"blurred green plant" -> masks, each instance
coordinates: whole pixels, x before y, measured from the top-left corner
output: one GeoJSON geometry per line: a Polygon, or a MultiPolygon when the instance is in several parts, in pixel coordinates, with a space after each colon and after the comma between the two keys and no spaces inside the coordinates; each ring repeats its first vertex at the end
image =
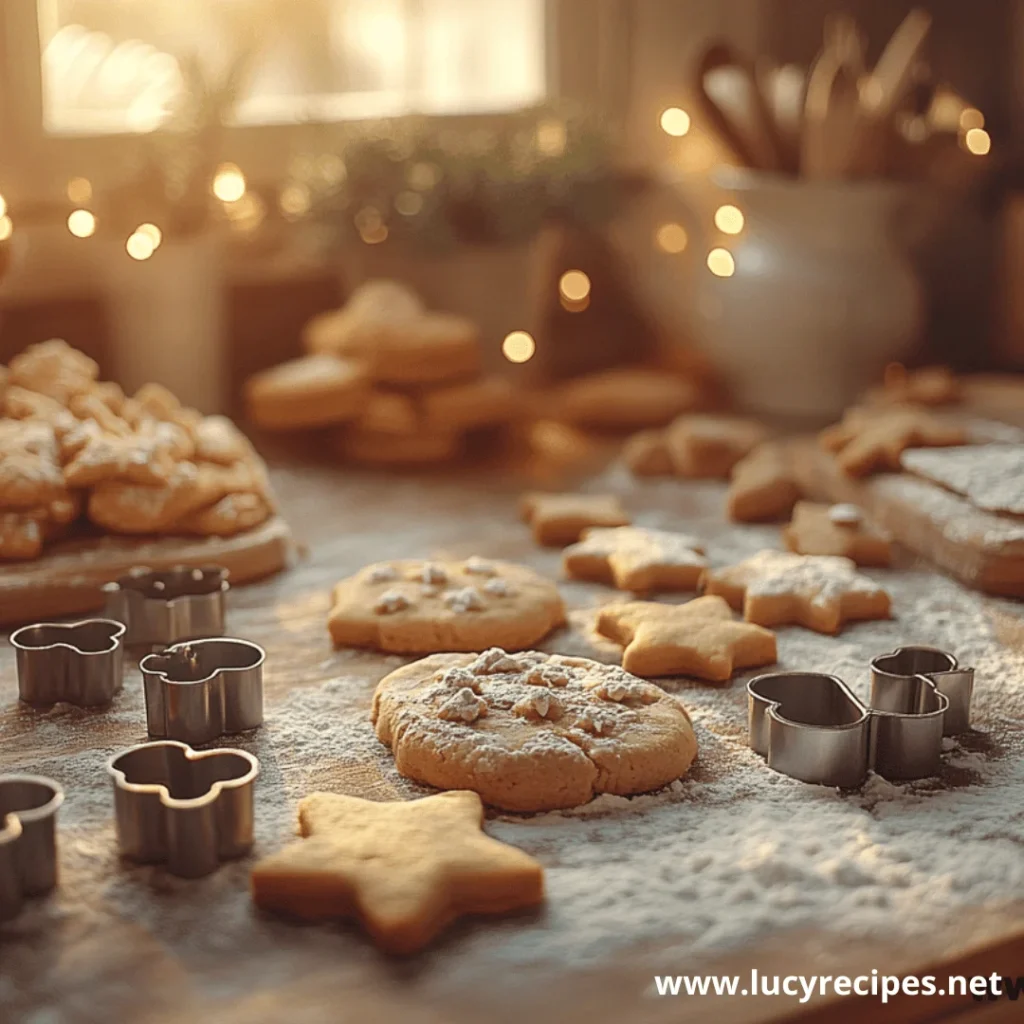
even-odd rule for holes
{"type": "Polygon", "coordinates": [[[283,201],[327,231],[337,244],[404,240],[429,249],[442,250],[461,244],[501,244],[529,238],[547,221],[558,220],[595,228],[615,215],[638,184],[616,169],[614,141],[595,117],[565,108],[545,107],[494,118],[483,126],[467,121],[460,124],[419,117],[349,125],[321,133],[319,156],[306,153],[293,160],[290,179],[282,192],[283,201]]]}

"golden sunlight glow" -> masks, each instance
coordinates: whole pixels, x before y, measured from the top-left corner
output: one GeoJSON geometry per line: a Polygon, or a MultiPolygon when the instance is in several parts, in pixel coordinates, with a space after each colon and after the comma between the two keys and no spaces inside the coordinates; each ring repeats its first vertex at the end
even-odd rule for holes
{"type": "Polygon", "coordinates": [[[68,198],[71,202],[79,205],[83,205],[88,203],[92,200],[93,192],[91,184],[89,180],[83,177],[76,177],[69,180],[66,189],[66,193],[68,198]]]}
{"type": "Polygon", "coordinates": [[[663,251],[670,254],[677,254],[685,250],[688,242],[688,237],[684,228],[678,223],[670,222],[660,225],[655,234],[655,244],[663,251]]]}
{"type": "Polygon", "coordinates": [[[67,219],[67,226],[70,233],[74,236],[80,238],[86,238],[92,236],[96,229],[96,219],[93,213],[85,209],[76,209],[71,212],[67,219]]]}
{"type": "Polygon", "coordinates": [[[732,235],[740,234],[744,226],[744,216],[738,207],[730,204],[719,206],[714,216],[714,222],[717,228],[724,233],[732,235]]]}
{"type": "Polygon", "coordinates": [[[735,262],[733,256],[728,250],[719,247],[711,250],[708,255],[707,260],[707,265],[710,271],[715,275],[719,277],[731,277],[735,271],[735,262]]]}
{"type": "Polygon", "coordinates": [[[13,233],[13,223],[11,219],[8,215],[5,214],[0,217],[0,242],[8,241],[13,233]]]}
{"type": "Polygon", "coordinates": [[[663,131],[670,136],[679,137],[685,136],[690,128],[691,120],[687,112],[677,107],[671,107],[664,110],[660,116],[660,125],[663,131]]]}
{"type": "Polygon", "coordinates": [[[236,164],[226,163],[219,166],[213,179],[212,188],[214,195],[223,202],[227,203],[236,202],[246,193],[246,182],[243,172],[236,164]]]}
{"type": "Polygon", "coordinates": [[[988,154],[991,149],[991,139],[987,131],[981,128],[972,128],[966,132],[964,139],[964,145],[971,154],[982,156],[988,154]]]}
{"type": "Polygon", "coordinates": [[[152,243],[154,251],[162,243],[162,231],[156,224],[146,222],[137,227],[135,233],[147,237],[152,243]]]}
{"type": "Polygon", "coordinates": [[[524,363],[533,357],[536,349],[536,344],[533,338],[527,331],[513,331],[506,336],[502,344],[502,352],[507,360],[514,363],[524,363]]]}
{"type": "Polygon", "coordinates": [[[984,128],[985,122],[985,118],[982,112],[976,108],[970,107],[966,107],[960,112],[959,119],[959,126],[964,131],[968,131],[972,129],[980,129],[984,128]]]}
{"type": "Polygon", "coordinates": [[[129,256],[135,260],[142,261],[149,259],[152,255],[156,248],[148,235],[136,231],[127,239],[126,246],[126,250],[129,256]]]}
{"type": "Polygon", "coordinates": [[[591,285],[589,277],[583,272],[579,270],[569,270],[562,274],[559,283],[559,290],[562,297],[571,302],[581,302],[589,297],[591,285]]]}

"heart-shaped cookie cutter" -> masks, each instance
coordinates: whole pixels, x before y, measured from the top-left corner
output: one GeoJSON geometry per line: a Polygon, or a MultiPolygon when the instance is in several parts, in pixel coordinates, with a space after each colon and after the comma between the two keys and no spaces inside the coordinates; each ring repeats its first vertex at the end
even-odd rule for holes
{"type": "Polygon", "coordinates": [[[969,723],[973,670],[960,668],[954,657],[933,647],[904,647],[872,660],[871,706],[865,706],[838,676],[811,672],[777,672],[757,676],[747,684],[749,745],[767,759],[769,767],[805,782],[845,788],[859,787],[870,769],[891,780],[919,779],[938,772],[943,735],[965,731],[969,723]]]}
{"type": "Polygon", "coordinates": [[[8,920],[19,912],[26,898],[43,894],[53,889],[57,880],[56,815],[64,800],[63,789],[55,782],[45,777],[23,774],[0,775],[0,921],[8,920]]]}
{"type": "Polygon", "coordinates": [[[222,861],[245,855],[252,846],[254,825],[253,788],[260,768],[256,757],[244,751],[227,748],[198,752],[185,744],[170,740],[137,745],[113,757],[107,765],[114,786],[116,819],[120,852],[124,857],[143,863],[165,863],[168,872],[186,878],[202,877],[215,871],[222,861]]]}
{"type": "Polygon", "coordinates": [[[124,623],[127,631],[124,643],[134,646],[166,646],[183,640],[224,635],[225,595],[230,588],[227,569],[217,566],[197,567],[178,565],[163,571],[140,566],[103,587],[106,602],[105,613],[107,617],[124,623]]]}
{"type": "Polygon", "coordinates": [[[16,652],[20,700],[33,704],[71,703],[83,707],[108,704],[121,689],[123,680],[123,637],[126,629],[122,623],[106,619],[91,619],[72,623],[42,623],[25,626],[11,634],[10,641],[16,652]]]}
{"type": "Polygon", "coordinates": [[[245,731],[259,726],[263,720],[263,667],[266,652],[258,645],[244,639],[222,637],[187,641],[142,658],[139,665],[143,676],[148,731],[151,736],[198,744],[210,742],[220,735],[245,731]]]}

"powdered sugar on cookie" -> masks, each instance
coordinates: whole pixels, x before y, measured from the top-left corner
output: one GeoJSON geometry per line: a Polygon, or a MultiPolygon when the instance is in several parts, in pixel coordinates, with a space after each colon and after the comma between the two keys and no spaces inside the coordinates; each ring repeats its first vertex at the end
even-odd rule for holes
{"type": "Polygon", "coordinates": [[[495,647],[478,655],[435,655],[393,672],[378,685],[372,711],[379,739],[392,746],[399,770],[413,779],[443,788],[477,790],[487,803],[514,811],[575,806],[600,792],[635,793],[665,785],[685,772],[696,753],[696,743],[688,717],[676,698],[618,668],[582,659],[568,660],[531,651],[517,656],[495,647]],[[465,679],[464,672],[476,681],[452,694],[452,686],[465,679]],[[476,725],[486,709],[486,727],[476,725]]]}
{"type": "Polygon", "coordinates": [[[958,448],[936,449],[913,449],[904,452],[900,458],[903,468],[964,496],[977,508],[984,511],[1024,516],[1024,444],[989,444],[958,448]]]}

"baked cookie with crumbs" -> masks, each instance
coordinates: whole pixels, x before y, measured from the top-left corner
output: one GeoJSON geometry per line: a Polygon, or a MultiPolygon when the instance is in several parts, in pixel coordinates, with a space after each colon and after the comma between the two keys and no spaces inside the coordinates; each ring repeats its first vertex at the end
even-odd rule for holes
{"type": "Polygon", "coordinates": [[[377,685],[370,715],[379,739],[392,748],[398,770],[412,780],[446,790],[468,789],[477,792],[486,804],[510,811],[544,811],[577,806],[604,792],[624,796],[662,788],[685,774],[697,753],[697,743],[687,711],[677,698],[619,668],[586,659],[534,652],[511,654],[497,646],[480,654],[437,654],[394,671],[377,685]]]}
{"type": "Polygon", "coordinates": [[[530,646],[565,621],[565,608],[556,584],[527,567],[475,557],[458,561],[397,560],[369,565],[336,585],[327,627],[336,646],[373,648],[392,653],[429,653],[441,651],[476,651],[496,645],[515,650],[530,646]]]}

